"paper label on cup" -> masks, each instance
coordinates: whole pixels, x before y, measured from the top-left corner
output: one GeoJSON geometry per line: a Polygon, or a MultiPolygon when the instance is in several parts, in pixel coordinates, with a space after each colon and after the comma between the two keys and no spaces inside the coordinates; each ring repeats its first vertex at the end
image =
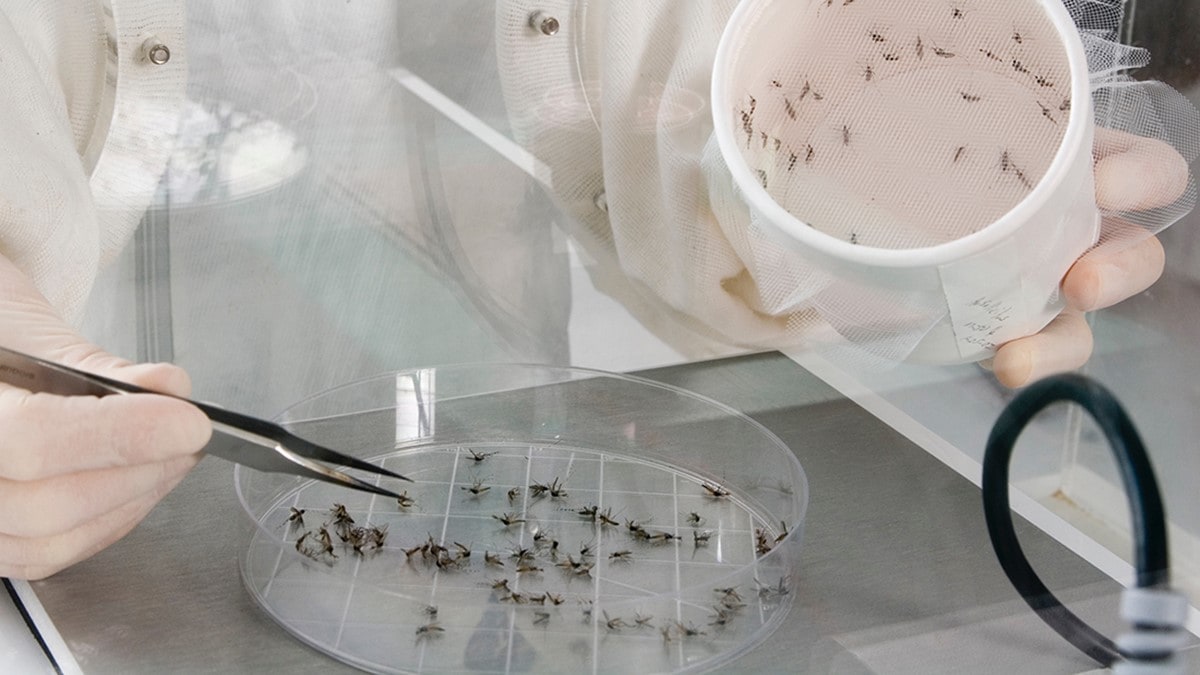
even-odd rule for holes
{"type": "MultiPolygon", "coordinates": [[[[939,270],[945,292],[955,342],[962,359],[977,357],[994,351],[1000,344],[1025,334],[1030,330],[1029,294],[1033,289],[1028,288],[1022,274],[1020,247],[1009,239],[980,254],[941,266],[939,270]]],[[[1035,300],[1032,306],[1045,307],[1045,297],[1035,300]]]]}

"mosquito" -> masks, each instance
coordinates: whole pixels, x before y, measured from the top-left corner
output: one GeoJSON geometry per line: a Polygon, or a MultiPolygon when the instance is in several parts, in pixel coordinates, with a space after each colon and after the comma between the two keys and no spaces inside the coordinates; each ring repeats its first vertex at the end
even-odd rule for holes
{"type": "Polygon", "coordinates": [[[415,499],[407,494],[406,490],[400,494],[397,500],[397,503],[400,508],[407,508],[412,507],[415,503],[415,499]]]}
{"type": "Polygon", "coordinates": [[[507,491],[507,498],[510,503],[512,503],[519,498],[520,494],[520,487],[514,487],[507,491]]]}
{"type": "Polygon", "coordinates": [[[435,622],[433,622],[421,626],[416,629],[416,634],[419,639],[422,638],[435,637],[444,633],[445,629],[435,622]]]}
{"type": "Polygon", "coordinates": [[[973,94],[963,90],[959,92],[962,99],[967,102],[973,103],[980,102],[983,98],[979,95],[973,94]]]}
{"type": "Polygon", "coordinates": [[[491,517],[500,522],[506,527],[510,527],[513,525],[526,522],[526,519],[520,518],[516,513],[507,512],[501,515],[497,515],[493,514],[491,517]]]}
{"type": "Polygon", "coordinates": [[[481,496],[491,489],[490,486],[485,486],[482,480],[476,478],[471,486],[460,486],[460,489],[469,492],[475,497],[481,496]]]}
{"type": "Polygon", "coordinates": [[[602,611],[605,621],[605,625],[607,629],[614,632],[626,627],[628,626],[625,621],[619,617],[610,618],[606,611],[602,611]]]}
{"type": "Polygon", "coordinates": [[[468,449],[471,460],[478,464],[492,456],[498,454],[497,451],[481,453],[473,449],[468,449]]]}
{"type": "Polygon", "coordinates": [[[539,611],[534,613],[534,617],[533,622],[534,625],[543,625],[548,623],[550,618],[550,612],[539,611]]]}
{"type": "MultiPolygon", "coordinates": [[[[707,492],[708,496],[716,498],[722,498],[730,496],[731,492],[723,487],[714,483],[704,482],[701,487],[707,492]]],[[[810,162],[814,151],[810,144],[808,147],[808,156],[806,159],[806,163],[810,162]]]]}
{"type": "Polygon", "coordinates": [[[704,521],[703,517],[696,512],[689,512],[687,515],[686,522],[690,525],[694,526],[698,526],[702,525],[704,521]]]}
{"type": "Polygon", "coordinates": [[[500,555],[497,553],[491,553],[485,550],[484,558],[485,564],[489,565],[493,565],[503,567],[504,565],[503,561],[500,559],[500,555]]]}
{"type": "Polygon", "coordinates": [[[742,599],[740,595],[737,591],[737,586],[729,587],[713,588],[714,592],[722,596],[723,599],[731,599],[737,602],[741,602],[742,599]]]}
{"type": "Polygon", "coordinates": [[[596,515],[602,525],[607,525],[616,527],[620,525],[620,523],[612,517],[611,507],[596,515]]]}
{"type": "Polygon", "coordinates": [[[297,527],[300,527],[304,525],[303,516],[307,509],[299,509],[295,507],[290,507],[290,514],[287,520],[287,522],[297,527]]]}
{"type": "Polygon", "coordinates": [[[608,559],[611,561],[622,561],[627,562],[632,560],[632,551],[628,550],[620,550],[609,554],[608,559]]]}
{"type": "Polygon", "coordinates": [[[943,58],[954,58],[956,54],[947,50],[940,48],[934,45],[931,49],[936,56],[943,58]]]}
{"type": "Polygon", "coordinates": [[[701,531],[697,530],[693,532],[693,539],[694,547],[696,548],[707,545],[712,535],[712,531],[701,531]]]}

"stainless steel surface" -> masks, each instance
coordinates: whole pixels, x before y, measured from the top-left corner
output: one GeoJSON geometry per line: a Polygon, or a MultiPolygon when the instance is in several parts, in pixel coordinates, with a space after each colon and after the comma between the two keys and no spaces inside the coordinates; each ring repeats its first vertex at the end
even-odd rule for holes
{"type": "MultiPolygon", "coordinates": [[[[751,415],[793,447],[809,477],[812,491],[795,606],[779,631],[731,668],[735,670],[771,672],[1005,672],[1077,673],[1093,666],[1050,631],[1015,596],[991,555],[975,487],[784,357],[775,353],[647,371],[641,374],[705,394],[751,415]]],[[[93,558],[33,586],[86,672],[340,672],[347,669],[295,641],[252,605],[241,585],[236,566],[239,510],[229,465],[206,460],[131,536],[93,558]]],[[[1116,632],[1116,584],[1032,527],[1018,527],[1027,551],[1050,588],[1079,604],[1085,617],[1110,633],[1116,632]]]]}

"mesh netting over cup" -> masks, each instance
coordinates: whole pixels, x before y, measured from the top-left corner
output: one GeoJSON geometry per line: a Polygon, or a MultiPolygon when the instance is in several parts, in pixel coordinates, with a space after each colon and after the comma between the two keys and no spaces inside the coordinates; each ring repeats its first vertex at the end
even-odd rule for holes
{"type": "Polygon", "coordinates": [[[1092,32],[1084,40],[1075,22],[1087,16],[1058,0],[1011,0],[1001,3],[910,0],[902,3],[879,0],[745,0],[733,15],[722,39],[713,73],[713,110],[717,143],[743,200],[749,204],[754,230],[767,239],[757,247],[776,274],[756,279],[768,294],[802,300],[846,338],[878,356],[940,362],[986,359],[1001,343],[1039,330],[1062,310],[1057,287],[1070,265],[1101,237],[1093,177],[1095,121],[1093,72],[1106,53],[1109,67],[1122,57],[1092,32]],[[800,294],[770,287],[798,277],[821,282],[800,294]]]}

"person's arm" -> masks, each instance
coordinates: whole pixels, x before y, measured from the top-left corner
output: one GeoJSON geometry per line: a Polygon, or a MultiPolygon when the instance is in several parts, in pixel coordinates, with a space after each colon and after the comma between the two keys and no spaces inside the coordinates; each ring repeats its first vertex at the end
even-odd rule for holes
{"type": "MultiPolygon", "coordinates": [[[[116,246],[113,230],[101,224],[115,214],[112,207],[101,217],[82,154],[90,144],[89,112],[81,109],[90,70],[61,67],[74,62],[69,50],[94,48],[95,42],[79,38],[74,14],[42,11],[41,3],[17,3],[0,8],[0,193],[0,345],[165,393],[187,395],[191,386],[185,371],[167,364],[131,365],[83,339],[63,315],[76,315],[87,295],[107,246],[116,246]]],[[[33,579],[46,577],[99,551],[128,532],[195,464],[212,428],[196,408],[164,396],[65,397],[34,393],[0,383],[0,576],[33,579]]]]}
{"type": "MultiPolygon", "coordinates": [[[[0,576],[30,579],[44,578],[97,552],[129,532],[195,463],[212,430],[207,418],[194,407],[170,397],[147,395],[97,397],[41,395],[0,383],[0,576]]],[[[171,364],[131,364],[87,342],[62,320],[22,272],[0,256],[0,344],[50,360],[181,397],[190,394],[188,374],[171,364]]]]}

